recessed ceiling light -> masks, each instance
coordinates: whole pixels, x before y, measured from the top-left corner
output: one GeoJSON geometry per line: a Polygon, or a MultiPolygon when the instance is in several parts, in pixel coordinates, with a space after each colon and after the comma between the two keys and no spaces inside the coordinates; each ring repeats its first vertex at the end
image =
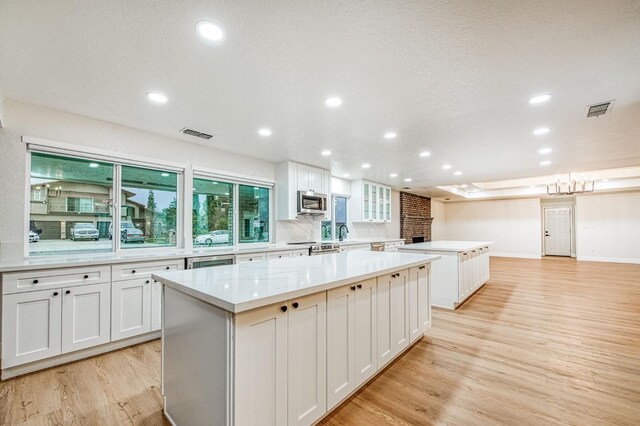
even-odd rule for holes
{"type": "Polygon", "coordinates": [[[462,175],[462,171],[457,171],[453,173],[457,176],[462,175]]]}
{"type": "Polygon", "coordinates": [[[463,184],[459,185],[461,188],[466,188],[467,186],[467,184],[463,184]]]}
{"type": "Polygon", "coordinates": [[[346,173],[342,175],[344,176],[342,177],[346,178],[350,177],[350,174],[348,173],[346,173]]]}
{"type": "Polygon", "coordinates": [[[550,129],[545,127],[541,128],[539,128],[534,130],[533,134],[536,135],[543,135],[549,133],[550,129]]]}
{"type": "Polygon", "coordinates": [[[419,154],[422,157],[429,157],[431,155],[430,152],[426,151],[424,151],[419,154]]]}
{"type": "Polygon", "coordinates": [[[547,94],[543,94],[537,95],[533,97],[529,100],[529,104],[538,104],[543,103],[551,99],[552,95],[548,93],[547,94]]]}
{"type": "Polygon", "coordinates": [[[100,167],[99,166],[99,164],[97,163],[91,163],[90,162],[89,167],[94,168],[100,167]]]}
{"type": "Polygon", "coordinates": [[[448,170],[452,168],[452,165],[448,164],[446,164],[442,166],[442,169],[447,170],[448,170]]]}
{"type": "Polygon", "coordinates": [[[262,128],[258,130],[259,135],[266,137],[270,136],[272,133],[272,131],[270,129],[266,128],[262,128]]]}
{"type": "Polygon", "coordinates": [[[609,182],[609,179],[602,179],[601,182],[609,182]]]}
{"type": "Polygon", "coordinates": [[[326,99],[325,104],[329,107],[334,108],[339,107],[342,103],[342,99],[341,99],[337,97],[330,97],[326,99]]]}
{"type": "Polygon", "coordinates": [[[215,23],[211,21],[204,20],[200,21],[196,24],[196,29],[201,36],[207,40],[216,42],[221,41],[224,37],[224,33],[221,27],[215,23]]]}
{"type": "Polygon", "coordinates": [[[365,169],[367,169],[371,167],[371,165],[367,163],[363,163],[361,167],[365,169]]]}
{"type": "Polygon", "coordinates": [[[390,176],[391,177],[393,178],[398,176],[398,174],[396,173],[391,173],[390,176]]]}
{"type": "Polygon", "coordinates": [[[536,185],[529,185],[529,188],[536,188],[536,185]]]}
{"type": "Polygon", "coordinates": [[[397,137],[397,134],[394,132],[388,132],[384,134],[384,138],[389,139],[393,139],[397,137]]]}
{"type": "Polygon", "coordinates": [[[321,155],[325,156],[329,156],[331,155],[331,151],[329,150],[323,150],[321,153],[321,155]]]}
{"type": "Polygon", "coordinates": [[[542,148],[538,151],[540,155],[541,154],[548,154],[552,152],[552,149],[550,148],[542,148]]]}
{"type": "Polygon", "coordinates": [[[551,161],[547,161],[549,160],[540,162],[540,166],[547,166],[551,164],[551,161]]]}
{"type": "Polygon", "coordinates": [[[406,182],[410,182],[413,180],[410,178],[405,178],[404,181],[406,182]]]}
{"type": "Polygon", "coordinates": [[[163,104],[167,102],[168,100],[167,96],[161,93],[157,92],[148,92],[146,95],[148,99],[154,102],[159,104],[163,104]]]}
{"type": "Polygon", "coordinates": [[[160,174],[162,175],[160,176],[164,177],[168,177],[169,175],[169,173],[164,172],[160,174]]]}

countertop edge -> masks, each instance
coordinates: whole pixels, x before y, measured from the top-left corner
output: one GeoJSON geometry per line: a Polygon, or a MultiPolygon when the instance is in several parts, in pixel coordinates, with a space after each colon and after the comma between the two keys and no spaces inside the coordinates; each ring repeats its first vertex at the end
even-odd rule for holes
{"type": "Polygon", "coordinates": [[[484,246],[489,246],[493,244],[493,242],[482,242],[482,243],[466,247],[462,249],[458,248],[434,248],[414,247],[410,247],[414,244],[405,245],[405,246],[398,247],[398,251],[407,251],[422,252],[427,251],[450,252],[458,253],[462,252],[476,249],[480,248],[484,246]]]}
{"type": "Polygon", "coordinates": [[[439,260],[442,256],[434,255],[430,255],[429,257],[418,261],[413,261],[399,267],[387,268],[378,271],[334,281],[324,283],[302,289],[287,291],[277,295],[273,295],[265,298],[252,301],[235,304],[218,298],[206,293],[201,292],[168,279],[156,274],[152,274],[152,278],[175,290],[193,297],[204,302],[225,310],[231,313],[236,314],[285,301],[293,298],[306,296],[346,285],[353,282],[362,281],[390,273],[406,269],[439,260]]]}

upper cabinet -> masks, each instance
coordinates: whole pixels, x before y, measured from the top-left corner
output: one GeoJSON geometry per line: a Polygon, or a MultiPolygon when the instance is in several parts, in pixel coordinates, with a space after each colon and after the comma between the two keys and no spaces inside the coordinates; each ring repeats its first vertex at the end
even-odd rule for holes
{"type": "Polygon", "coordinates": [[[386,223],[391,222],[391,211],[392,207],[391,198],[391,188],[387,186],[363,180],[352,181],[351,202],[352,200],[352,222],[367,222],[386,223]]]}
{"type": "MultiPolygon", "coordinates": [[[[297,201],[298,191],[312,191],[326,195],[329,201],[331,190],[330,186],[331,178],[330,171],[312,166],[288,161],[277,164],[276,169],[276,202],[277,220],[293,220],[297,219],[297,201]]],[[[330,218],[330,211],[327,211],[326,219],[330,218]]]]}

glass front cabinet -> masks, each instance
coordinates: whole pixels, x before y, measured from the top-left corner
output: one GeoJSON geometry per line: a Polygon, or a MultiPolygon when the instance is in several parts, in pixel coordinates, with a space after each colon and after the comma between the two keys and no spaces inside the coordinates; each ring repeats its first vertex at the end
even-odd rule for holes
{"type": "Polygon", "coordinates": [[[391,222],[391,210],[392,206],[391,199],[391,188],[387,186],[368,181],[358,180],[352,181],[351,211],[353,222],[363,222],[386,223],[391,222]]]}

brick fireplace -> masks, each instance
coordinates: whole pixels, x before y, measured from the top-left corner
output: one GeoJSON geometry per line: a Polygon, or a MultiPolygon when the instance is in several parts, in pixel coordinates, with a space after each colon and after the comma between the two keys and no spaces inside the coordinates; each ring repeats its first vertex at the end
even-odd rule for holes
{"type": "Polygon", "coordinates": [[[412,242],[412,237],[424,237],[424,241],[431,241],[431,227],[433,219],[431,216],[431,200],[430,198],[404,192],[400,192],[400,235],[408,244],[412,242]]]}

